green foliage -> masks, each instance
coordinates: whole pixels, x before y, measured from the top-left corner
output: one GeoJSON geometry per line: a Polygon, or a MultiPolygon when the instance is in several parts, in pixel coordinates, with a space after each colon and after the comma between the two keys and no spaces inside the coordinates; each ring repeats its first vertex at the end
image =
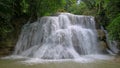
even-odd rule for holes
{"type": "Polygon", "coordinates": [[[111,21],[116,17],[118,16],[116,15],[120,13],[120,0],[110,0],[110,2],[108,2],[108,4],[106,8],[106,13],[108,17],[110,20],[111,21]]]}
{"type": "Polygon", "coordinates": [[[28,17],[26,18],[30,20],[30,22],[32,22],[36,21],[37,17],[41,17],[43,16],[50,15],[58,11],[59,10],[63,11],[64,9],[65,3],[66,5],[66,0],[0,0],[0,39],[2,38],[3,40],[3,38],[7,39],[9,37],[7,37],[9,33],[13,31],[15,32],[19,31],[15,29],[19,28],[21,28],[19,27],[23,25],[22,21],[21,23],[15,22],[13,23],[14,20],[16,20],[20,19],[21,22],[21,18],[28,17]]]}
{"type": "Polygon", "coordinates": [[[12,7],[11,4],[12,4],[11,0],[6,0],[8,1],[2,0],[0,0],[0,17],[7,19],[9,19],[13,13],[13,9],[10,7],[12,7]]]}
{"type": "Polygon", "coordinates": [[[110,0],[107,5],[106,8],[106,14],[109,19],[109,23],[110,22],[107,28],[108,28],[109,33],[109,37],[110,36],[112,40],[116,40],[120,41],[120,0],[110,0]]]}
{"type": "Polygon", "coordinates": [[[6,0],[0,0],[0,38],[4,38],[7,36],[7,32],[8,34],[12,29],[12,25],[8,22],[10,21],[13,14],[13,10],[14,11],[12,7],[11,9],[12,5],[13,2],[10,0],[4,1],[6,0]]]}
{"type": "Polygon", "coordinates": [[[63,8],[63,7],[65,3],[65,1],[63,0],[37,0],[37,8],[40,8],[36,11],[39,11],[37,12],[38,16],[42,16],[49,15],[56,12],[58,9],[63,8]]]}
{"type": "Polygon", "coordinates": [[[68,0],[64,1],[66,2],[64,8],[67,10],[65,11],[69,11],[69,8],[76,4],[76,1],[74,0],[68,0]]]}
{"type": "Polygon", "coordinates": [[[77,3],[72,4],[70,8],[69,7],[68,12],[75,14],[88,14],[83,12],[89,11],[89,10],[85,3],[83,2],[79,3],[81,4],[75,4],[77,3]]]}
{"type": "Polygon", "coordinates": [[[114,18],[113,20],[108,27],[109,32],[109,36],[110,36],[112,40],[120,40],[120,13],[117,18],[116,16],[115,20],[114,18]]]}
{"type": "MultiPolygon", "coordinates": [[[[97,20],[100,20],[96,23],[101,24],[105,27],[107,27],[109,32],[109,36],[110,36],[112,40],[119,40],[120,42],[120,27],[119,29],[120,25],[120,15],[117,14],[120,14],[120,0],[82,0],[86,5],[87,6],[83,8],[86,9],[86,7],[90,10],[86,11],[85,11],[81,14],[85,14],[92,15],[98,18],[97,20]]],[[[78,7],[83,7],[81,6],[80,6],[78,7]]],[[[78,11],[80,11],[79,9],[78,11]]]]}
{"type": "Polygon", "coordinates": [[[94,7],[95,7],[95,1],[97,0],[82,0],[87,6],[90,10],[91,9],[94,7]]]}
{"type": "Polygon", "coordinates": [[[22,12],[27,13],[28,11],[29,5],[27,1],[26,0],[22,0],[20,4],[22,8],[22,12]]]}

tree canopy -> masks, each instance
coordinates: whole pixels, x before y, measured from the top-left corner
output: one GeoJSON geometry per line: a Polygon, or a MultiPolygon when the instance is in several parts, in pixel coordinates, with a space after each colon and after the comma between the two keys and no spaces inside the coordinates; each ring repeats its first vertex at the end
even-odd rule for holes
{"type": "Polygon", "coordinates": [[[25,23],[17,23],[12,21],[16,19],[20,20],[21,18],[25,18],[28,22],[28,20],[32,22],[36,21],[37,18],[40,17],[48,15],[51,15],[57,12],[61,12],[63,11],[72,13],[80,15],[91,15],[97,17],[99,21],[97,22],[106,28],[109,32],[110,37],[114,40],[119,40],[120,42],[120,31],[119,27],[120,23],[120,0],[81,0],[80,4],[77,4],[77,0],[0,0],[0,40],[7,39],[9,35],[9,33],[18,31],[17,28],[20,29],[25,23]],[[19,25],[19,28],[18,27],[19,25]]]}

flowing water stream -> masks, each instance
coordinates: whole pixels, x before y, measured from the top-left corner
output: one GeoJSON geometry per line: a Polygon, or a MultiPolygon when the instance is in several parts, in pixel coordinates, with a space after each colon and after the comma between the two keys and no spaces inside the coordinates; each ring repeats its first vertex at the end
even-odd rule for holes
{"type": "Polygon", "coordinates": [[[91,63],[85,63],[71,62],[73,61],[69,62],[71,61],[67,62],[54,62],[56,63],[52,62],[46,63],[32,64],[24,64],[19,61],[21,60],[0,60],[0,68],[120,68],[120,62],[106,61],[98,61],[91,63]]]}
{"type": "MultiPolygon", "coordinates": [[[[39,65],[36,65],[32,68],[38,68],[39,66],[42,68],[63,68],[67,67],[72,68],[98,68],[97,65],[99,66],[104,65],[104,63],[108,64],[109,64],[108,59],[109,61],[115,57],[103,54],[101,47],[98,42],[97,30],[96,32],[94,17],[91,16],[77,15],[72,14],[68,13],[60,13],[59,15],[55,16],[48,16],[40,18],[39,20],[33,23],[27,23],[27,24],[23,26],[22,31],[19,38],[15,48],[15,50],[12,56],[6,57],[4,58],[18,59],[18,58],[23,60],[19,62],[21,62],[29,64],[33,63],[43,63],[39,65]],[[106,61],[104,62],[102,61],[106,61]],[[94,61],[96,62],[93,62],[94,61]],[[92,63],[89,63],[90,62],[92,63]],[[45,63],[47,64],[44,64],[45,63]],[[61,67],[58,67],[59,66],[61,67]],[[90,66],[92,67],[89,67],[90,66]]],[[[10,65],[12,68],[12,65],[16,64],[16,66],[22,65],[18,63],[13,63],[19,60],[6,60],[6,62],[2,60],[0,60],[1,67],[4,68],[5,67],[3,63],[11,62],[10,65]],[[3,64],[3,67],[2,66],[3,64]]],[[[23,65],[24,68],[30,68],[28,65],[28,67],[23,65]]],[[[101,68],[106,68],[104,67],[103,67],[101,68]]],[[[109,65],[108,67],[110,68],[109,65]]],[[[119,64],[118,66],[120,66],[119,64]]],[[[17,68],[19,68],[18,66],[17,68]]],[[[111,68],[113,68],[112,66],[111,68]]],[[[118,68],[117,66],[116,68],[118,68]]],[[[8,65],[9,67],[9,64],[8,65]]]]}
{"type": "Polygon", "coordinates": [[[97,42],[97,34],[95,26],[94,17],[90,16],[72,15],[74,14],[66,13],[61,13],[60,15],[56,16],[44,17],[40,19],[40,20],[31,24],[26,24],[23,28],[19,39],[16,46],[15,50],[14,55],[20,55],[26,57],[38,58],[43,59],[73,59],[80,58],[81,55],[91,55],[100,54],[101,52],[99,46],[97,42]]]}

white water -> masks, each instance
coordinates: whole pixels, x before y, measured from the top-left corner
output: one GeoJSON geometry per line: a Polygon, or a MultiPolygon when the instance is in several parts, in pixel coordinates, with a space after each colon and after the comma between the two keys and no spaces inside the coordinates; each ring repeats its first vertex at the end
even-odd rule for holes
{"type": "Polygon", "coordinates": [[[81,55],[95,54],[99,54],[99,49],[97,45],[97,36],[95,26],[94,17],[88,16],[80,16],[67,13],[63,13],[58,16],[54,17],[44,17],[40,19],[40,21],[35,22],[31,24],[26,24],[23,28],[19,39],[16,46],[14,54],[16,55],[20,55],[29,57],[33,57],[45,59],[63,59],[68,58],[66,59],[73,58],[77,58],[81,55]]]}
{"type": "Polygon", "coordinates": [[[109,50],[107,47],[107,52],[108,52],[112,55],[116,55],[119,51],[119,49],[117,47],[117,42],[115,41],[113,41],[109,39],[107,30],[105,30],[103,26],[101,26],[101,30],[103,30],[106,36],[106,41],[109,47],[109,50]]]}
{"type": "Polygon", "coordinates": [[[81,0],[77,0],[77,4],[80,4],[81,0]]]}
{"type": "Polygon", "coordinates": [[[37,21],[33,23],[24,25],[24,26],[20,35],[18,42],[17,42],[13,56],[10,57],[13,58],[32,58],[32,60],[28,60],[28,62],[32,62],[36,61],[36,62],[40,61],[45,60],[45,61],[49,59],[49,61],[52,60],[56,61],[57,60],[69,60],[73,59],[79,61],[92,61],[96,59],[106,59],[106,57],[108,58],[107,59],[111,58],[107,56],[102,55],[99,54],[101,54],[101,50],[100,46],[97,41],[97,30],[96,32],[94,17],[91,16],[75,15],[68,13],[61,13],[61,14],[57,16],[53,16],[43,17],[37,21]]]}

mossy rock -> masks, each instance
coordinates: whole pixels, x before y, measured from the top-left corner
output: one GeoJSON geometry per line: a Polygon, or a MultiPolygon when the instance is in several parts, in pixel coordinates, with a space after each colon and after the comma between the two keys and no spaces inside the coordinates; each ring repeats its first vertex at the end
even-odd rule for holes
{"type": "Polygon", "coordinates": [[[103,30],[98,29],[97,31],[99,40],[102,41],[104,41],[106,38],[106,36],[103,30]]]}

